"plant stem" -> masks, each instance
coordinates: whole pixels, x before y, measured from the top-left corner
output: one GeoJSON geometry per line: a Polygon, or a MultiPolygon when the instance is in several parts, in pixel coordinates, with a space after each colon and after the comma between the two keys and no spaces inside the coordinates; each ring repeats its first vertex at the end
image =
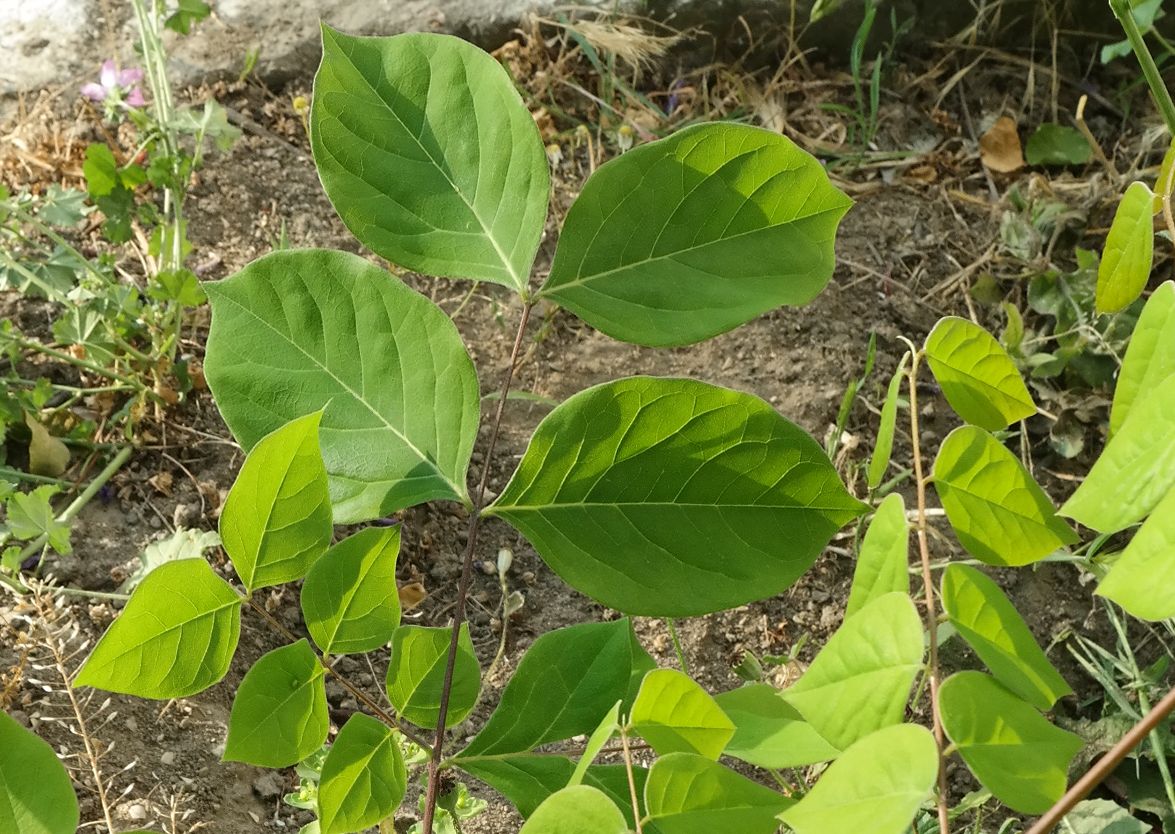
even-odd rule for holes
{"type": "Polygon", "coordinates": [[[1025,834],[1047,834],[1084,798],[1111,773],[1126,756],[1164,721],[1175,708],[1175,688],[1173,688],[1104,756],[1095,763],[1025,834]]]}
{"type": "Polygon", "coordinates": [[[674,647],[680,667],[682,672],[688,676],[690,674],[687,660],[677,632],[675,621],[673,618],[666,618],[667,629],[674,647]]]}
{"type": "Polygon", "coordinates": [[[934,735],[938,753],[938,794],[936,803],[940,834],[949,834],[950,827],[947,804],[945,734],[939,708],[939,675],[936,607],[927,532],[926,487],[920,448],[919,414],[917,396],[917,375],[922,354],[911,345],[912,357],[908,378],[910,426],[917,495],[917,514],[915,525],[921,560],[925,605],[924,615],[928,637],[929,666],[927,676],[929,681],[934,735]]]}
{"type": "Polygon", "coordinates": [[[1165,121],[1170,135],[1175,136],[1175,104],[1145,41],[1144,36],[1131,12],[1129,0],[1110,0],[1110,6],[1123,29],[1139,63],[1152,95],[1165,121]]]}
{"type": "Polygon", "coordinates": [[[524,305],[494,416],[489,439],[482,463],[482,471],[471,513],[461,573],[454,610],[450,641],[439,705],[439,713],[432,753],[428,766],[428,779],[422,828],[423,834],[431,834],[440,785],[439,772],[442,759],[448,706],[457,654],[461,626],[465,620],[466,601],[472,576],[472,566],[491,463],[500,431],[502,417],[514,375],[520,360],[522,346],[533,303],[527,300],[524,305]]]}
{"type": "Polygon", "coordinates": [[[627,729],[622,727],[620,733],[630,795],[632,803],[634,821],[636,834],[643,834],[637,791],[633,771],[632,760],[629,748],[627,729]]]}

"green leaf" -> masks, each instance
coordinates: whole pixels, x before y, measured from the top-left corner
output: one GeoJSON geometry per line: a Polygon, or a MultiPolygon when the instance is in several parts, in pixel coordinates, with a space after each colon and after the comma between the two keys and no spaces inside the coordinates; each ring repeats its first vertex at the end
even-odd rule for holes
{"type": "Polygon", "coordinates": [[[150,572],[167,563],[187,559],[202,559],[204,550],[221,545],[220,537],[216,532],[189,528],[178,528],[170,537],[150,543],[139,556],[140,563],[119,587],[119,593],[131,593],[150,572]]]}
{"type": "Polygon", "coordinates": [[[396,734],[381,722],[362,713],[353,713],[339,732],[324,762],[318,792],[318,809],[322,834],[347,834],[364,830],[391,816],[403,801],[407,783],[407,773],[396,734]]]}
{"type": "Polygon", "coordinates": [[[211,12],[211,7],[201,0],[178,0],[177,8],[164,21],[164,26],[182,35],[188,35],[193,24],[207,18],[211,12]]]}
{"type": "Polygon", "coordinates": [[[497,707],[481,731],[458,757],[458,764],[464,758],[526,751],[547,743],[591,732],[615,702],[625,697],[634,661],[638,659],[634,652],[631,623],[626,618],[611,622],[582,624],[549,632],[538,638],[527,651],[502,694],[497,707]]]}
{"type": "Polygon", "coordinates": [[[1133,817],[1128,810],[1110,800],[1099,799],[1083,801],[1074,806],[1072,811],[1064,817],[1064,829],[1072,834],[1149,834],[1154,830],[1152,826],[1133,817]]]}
{"type": "Polygon", "coordinates": [[[778,827],[776,816],[795,802],[703,756],[682,752],[676,752],[659,757],[651,769],[644,790],[647,813],[642,829],[649,834],[711,834],[717,831],[736,831],[740,834],[774,834],[778,827]]]}
{"type": "Polygon", "coordinates": [[[1087,163],[1092,158],[1092,148],[1080,130],[1054,123],[1045,123],[1040,125],[1028,140],[1025,149],[1025,159],[1029,165],[1044,165],[1057,166],[1080,165],[1087,163]]]}
{"type": "Polygon", "coordinates": [[[1010,692],[988,675],[972,670],[951,675],[940,687],[939,704],[946,733],[978,780],[998,799],[1013,810],[1025,814],[1042,814],[1064,793],[1069,763],[1083,745],[1079,737],[1055,727],[1033,707],[1010,692]]]}
{"type": "Polygon", "coordinates": [[[659,141],[642,145],[605,164],[591,176],[566,216],[550,274],[540,294],[564,306],[597,329],[619,340],[654,346],[684,345],[724,332],[782,304],[802,306],[819,294],[833,273],[836,226],[853,202],[830,183],[821,163],[774,131],[729,122],[691,126],[659,141]]]}
{"type": "Polygon", "coordinates": [[[301,590],[301,605],[307,629],[323,654],[349,654],[373,651],[390,641],[400,622],[400,606],[395,572],[401,537],[399,528],[372,527],[359,531],[331,548],[311,569],[301,590]]]}
{"type": "Polygon", "coordinates": [[[880,730],[859,740],[833,763],[809,792],[794,806],[779,817],[798,834],[842,834],[846,832],[867,831],[871,834],[901,834],[908,831],[919,808],[932,792],[938,772],[938,757],[934,738],[926,728],[909,724],[902,724],[880,730]]]}
{"type": "Polygon", "coordinates": [[[835,747],[844,750],[859,739],[881,728],[901,722],[915,675],[922,667],[924,647],[922,624],[913,603],[906,594],[895,592],[878,597],[846,620],[832,636],[797,683],[784,692],[783,696],[817,732],[835,747]]]}
{"type": "Polygon", "coordinates": [[[819,444],[757,397],[690,380],[633,376],[591,388],[563,402],[540,423],[515,474],[487,514],[501,516],[524,533],[545,560],[568,584],[607,606],[629,613],[657,616],[686,616],[712,612],[778,594],[806,571],[838,528],[868,508],[848,495],[819,444]]]}
{"type": "Polygon", "coordinates": [[[616,702],[589,737],[583,751],[572,775],[568,781],[568,786],[581,784],[588,768],[607,742],[620,730],[619,718],[621,701],[616,702]]]}
{"type": "Polygon", "coordinates": [[[1057,699],[1073,691],[1050,662],[1034,638],[1023,619],[996,583],[975,568],[954,563],[946,568],[942,581],[942,602],[951,623],[980,657],[1000,683],[1042,711],[1050,709],[1057,699]]]}
{"type": "Polygon", "coordinates": [[[623,815],[607,795],[592,787],[580,785],[565,788],[551,795],[539,806],[522,827],[519,834],[628,834],[629,829],[623,815]]]}
{"type": "Polygon", "coordinates": [[[424,274],[492,281],[524,293],[546,217],[549,185],[548,161],[536,125],[504,69],[482,50],[457,37],[418,33],[376,38],[352,37],[323,26],[323,60],[315,79],[310,126],[311,147],[322,184],[346,225],[363,244],[390,261],[424,274]]]}
{"type": "Polygon", "coordinates": [[[318,750],[328,736],[329,720],[324,681],[325,670],[307,641],[303,639],[263,655],[247,672],[234,698],[223,760],[244,762],[265,767],[280,768],[294,765],[318,750]]]}
{"type": "Polygon", "coordinates": [[[57,487],[50,485],[38,487],[27,493],[15,492],[10,495],[6,503],[6,517],[5,522],[9,531],[14,538],[32,541],[45,534],[50,545],[57,553],[66,555],[72,552],[70,523],[59,520],[50,500],[58,491],[57,487]]]}
{"type": "Polygon", "coordinates": [[[1154,238],[1153,215],[1154,194],[1147,185],[1136,180],[1127,189],[1121,199],[1107,235],[1105,247],[1098,271],[1095,307],[1098,314],[1114,313],[1123,309],[1140,296],[1150,276],[1152,266],[1154,238]]]}
{"type": "MultiPolygon", "coordinates": [[[[451,638],[451,629],[446,627],[429,628],[411,625],[398,627],[392,635],[391,660],[387,674],[388,697],[392,705],[403,718],[418,726],[429,728],[435,727],[440,715],[440,701],[451,638]]],[[[481,671],[467,625],[462,623],[445,724],[452,727],[464,720],[476,704],[480,689],[481,671]]]]}
{"type": "Polygon", "coordinates": [[[972,425],[953,430],[942,443],[933,470],[934,484],[951,525],[963,546],[976,558],[988,564],[1018,566],[1035,562],[1061,547],[1077,542],[1077,536],[1058,516],[1050,500],[1015,456],[990,434],[972,425]]]}
{"type": "Polygon", "coordinates": [[[0,829],[10,834],[62,834],[76,832],[79,822],[79,808],[69,775],[50,745],[22,726],[5,712],[0,711],[0,829]]]}
{"type": "Polygon", "coordinates": [[[74,686],[88,686],[150,699],[166,700],[191,696],[220,681],[227,672],[239,639],[241,598],[203,559],[189,559],[164,564],[149,574],[135,590],[123,611],[98,642],[75,679],[74,686]]]}
{"type": "Polygon", "coordinates": [[[1175,281],[1166,281],[1157,288],[1144,306],[1129,342],[1115,388],[1110,418],[1110,430],[1112,435],[1120,430],[1128,414],[1138,400],[1175,372],[1175,281]]]}
{"type": "Polygon", "coordinates": [[[1096,593],[1119,604],[1133,616],[1152,621],[1163,620],[1175,616],[1175,488],[1172,489],[1138,530],[1097,588],[1096,593]]]}
{"type": "Polygon", "coordinates": [[[86,159],[83,165],[83,175],[86,181],[86,189],[93,198],[108,196],[117,189],[121,188],[121,182],[118,175],[117,164],[110,148],[105,143],[92,143],[87,146],[85,154],[86,159]]]}
{"type": "Polygon", "coordinates": [[[477,377],[456,327],[439,308],[389,274],[352,254],[319,250],[279,251],[254,262],[231,278],[205,287],[214,311],[204,370],[225,422],[246,450],[289,420],[325,408],[318,435],[329,476],[336,523],[350,523],[382,517],[410,505],[438,499],[469,501],[465,479],[480,412],[477,377]]]}
{"type": "Polygon", "coordinates": [[[332,534],[332,518],[326,472],[319,449],[318,434],[322,412],[316,412],[294,420],[265,437],[249,453],[225,501],[219,526],[223,546],[247,591],[301,579],[329,546],[332,534]]]}
{"type": "MultiPolygon", "coordinates": [[[[566,756],[549,753],[521,753],[512,755],[496,755],[483,758],[457,759],[453,763],[505,796],[524,818],[530,816],[547,797],[568,785],[575,772],[575,764],[566,756]]],[[[626,768],[622,765],[593,765],[588,768],[583,779],[583,784],[599,789],[609,796],[625,816],[630,826],[634,825],[626,768]]],[[[632,769],[638,794],[643,787],[648,771],[638,766],[632,769]]]]}
{"type": "Polygon", "coordinates": [[[886,398],[882,406],[874,453],[869,463],[867,474],[867,484],[870,490],[876,489],[883,480],[891,460],[893,443],[896,429],[896,419],[901,386],[906,374],[906,365],[910,354],[904,355],[888,385],[886,398]]]}
{"type": "Polygon", "coordinates": [[[695,753],[710,759],[716,760],[734,733],[734,725],[710,695],[688,676],[674,669],[658,669],[648,673],[645,677],[629,717],[631,728],[642,737],[661,755],[677,752],[695,753]]]}
{"type": "Polygon", "coordinates": [[[906,517],[905,504],[900,494],[895,492],[887,496],[879,506],[863,537],[844,616],[849,617],[877,597],[890,592],[909,593],[908,552],[909,526],[906,517]]]}
{"type": "Polygon", "coordinates": [[[784,768],[799,767],[835,759],[840,752],[815,731],[792,705],[787,702],[773,686],[759,683],[747,685],[715,696],[715,701],[735,725],[735,732],[723,753],[759,767],[770,768],[784,768]]]}
{"type": "Polygon", "coordinates": [[[1175,486],[1175,375],[1171,375],[1141,395],[1075,492],[1061,508],[1059,513],[1102,533],[1112,533],[1130,526],[1147,516],[1175,486]]]}
{"type": "Polygon", "coordinates": [[[991,431],[997,431],[1037,413],[1037,409],[1012,359],[996,340],[981,327],[965,319],[949,316],[940,319],[927,338],[925,345],[926,356],[931,369],[951,407],[966,421],[991,431]]]}

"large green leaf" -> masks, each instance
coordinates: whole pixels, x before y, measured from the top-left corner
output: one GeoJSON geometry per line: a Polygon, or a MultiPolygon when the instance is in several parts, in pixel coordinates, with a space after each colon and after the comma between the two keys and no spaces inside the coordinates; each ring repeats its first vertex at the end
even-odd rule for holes
{"type": "Polygon", "coordinates": [[[998,799],[1013,810],[1028,814],[1044,813],[1064,793],[1069,763],[1084,744],[1078,736],[1055,727],[1031,705],[1017,697],[988,675],[972,670],[951,675],[939,689],[939,706],[946,733],[978,780],[998,799]]]}
{"type": "Polygon", "coordinates": [[[1077,536],[1058,516],[1050,500],[1015,456],[989,433],[973,426],[964,426],[952,431],[942,443],[933,470],[934,483],[951,525],[963,546],[975,557],[988,564],[1018,566],[1036,561],[1064,546],[1077,541],[1077,536]]]}
{"type": "Polygon", "coordinates": [[[246,450],[291,419],[324,408],[318,436],[330,482],[336,523],[348,523],[380,517],[401,508],[437,498],[468,501],[465,477],[476,433],[480,407],[476,373],[455,326],[439,308],[383,270],[352,254],[319,250],[279,251],[258,260],[227,280],[206,286],[213,312],[205,365],[208,382],[227,425],[246,450]]]}
{"type": "Polygon", "coordinates": [[[1141,520],[1153,510],[1175,485],[1175,375],[1171,375],[1139,396],[1121,427],[1113,436],[1079,487],[1060,509],[1060,513],[1102,533],[1117,532],[1141,520]]]}
{"type": "Polygon", "coordinates": [[[332,537],[332,518],[326,471],[323,464],[317,436],[322,412],[316,412],[293,420],[260,440],[247,457],[225,501],[219,525],[222,543],[247,591],[251,593],[258,588],[290,582],[304,577],[314,562],[326,551],[332,537]]]}
{"type": "Polygon", "coordinates": [[[675,752],[695,753],[712,760],[717,759],[734,733],[734,725],[710,695],[688,676],[674,669],[656,669],[645,676],[629,717],[631,728],[649,743],[658,754],[664,755],[675,752]]]}
{"type": "Polygon", "coordinates": [[[808,568],[837,529],[868,508],[848,495],[819,444],[757,397],[686,379],[632,377],[590,388],[566,400],[540,423],[514,476],[488,512],[506,519],[526,535],[546,562],[569,584],[607,606],[629,613],[662,616],[698,615],[772,596],[789,586],[808,568]]]}
{"type": "Polygon", "coordinates": [[[649,834],[710,834],[721,831],[736,832],[740,834],[774,834],[778,827],[776,816],[795,802],[791,799],[760,785],[706,757],[683,752],[660,756],[650,770],[644,791],[647,815],[642,829],[649,834]]]}
{"type": "Polygon", "coordinates": [[[836,760],[800,802],[780,815],[781,819],[798,834],[843,834],[866,831],[870,834],[902,834],[909,831],[917,811],[933,790],[938,770],[937,748],[930,732],[917,725],[901,724],[880,730],[859,740],[836,760]]]}
{"type": "Polygon", "coordinates": [[[323,763],[318,791],[318,810],[322,834],[347,834],[364,830],[391,816],[403,800],[407,783],[406,769],[396,734],[381,722],[362,713],[353,713],[339,732],[323,763]]]}
{"type": "Polygon", "coordinates": [[[1000,683],[1041,710],[1049,710],[1057,699],[1072,691],[1038,645],[1023,619],[996,583],[973,567],[952,563],[944,572],[942,583],[942,602],[951,623],[980,657],[1000,683]]]}
{"type": "Polygon", "coordinates": [[[785,700],[775,688],[767,684],[758,683],[748,685],[716,695],[714,699],[735,725],[734,735],[727,744],[724,754],[763,768],[787,768],[804,766],[834,759],[840,752],[812,728],[795,708],[785,700]]]}
{"type": "Polygon", "coordinates": [[[896,427],[898,404],[902,382],[906,377],[906,367],[909,357],[909,352],[903,356],[888,385],[886,397],[882,405],[874,452],[869,462],[867,473],[867,485],[871,491],[881,485],[890,463],[896,427]]]}
{"type": "Polygon", "coordinates": [[[315,164],[326,192],[345,223],[360,241],[386,259],[425,274],[493,281],[523,292],[546,218],[549,178],[546,154],[535,123],[504,69],[482,50],[456,37],[419,33],[376,38],[351,37],[324,26],[322,63],[315,79],[310,135],[315,164]]]}
{"type": "Polygon", "coordinates": [[[895,492],[887,496],[879,506],[863,537],[844,616],[850,616],[877,597],[892,592],[909,593],[908,543],[909,529],[904,502],[900,494],[895,492]]]}
{"type": "Polygon", "coordinates": [[[79,822],[79,807],[68,773],[49,745],[4,712],[0,710],[0,829],[8,834],[74,834],[79,822]]]}
{"type": "Polygon", "coordinates": [[[359,531],[331,548],[311,569],[302,587],[300,599],[306,627],[324,655],[371,652],[389,642],[400,622],[400,607],[395,571],[400,542],[400,528],[373,528],[359,531]]]}
{"type": "Polygon", "coordinates": [[[595,788],[583,784],[565,788],[549,796],[535,811],[522,827],[519,834],[628,834],[629,829],[623,815],[607,795],[595,788]]]}
{"type": "Polygon", "coordinates": [[[328,735],[329,721],[324,681],[325,670],[305,639],[264,654],[246,673],[233,701],[223,759],[274,768],[289,767],[301,761],[320,748],[328,735]]]}
{"type": "Polygon", "coordinates": [[[227,672],[239,639],[241,598],[203,559],[185,559],[161,565],[144,578],[120,615],[102,637],[73,682],[75,686],[87,686],[154,699],[166,700],[194,695],[221,680],[227,672]]]}
{"type": "Polygon", "coordinates": [[[689,127],[659,141],[640,146],[605,164],[589,179],[567,215],[549,277],[540,294],[567,307],[598,330],[623,341],[656,346],[689,344],[728,330],[782,304],[804,305],[822,290],[833,273],[835,230],[852,201],[830,183],[822,164],[780,134],[745,125],[720,123],[689,127]]]}
{"type": "Polygon", "coordinates": [[[879,597],[848,618],[832,636],[797,683],[784,692],[783,696],[817,732],[837,748],[844,750],[859,739],[881,728],[901,722],[915,675],[921,669],[924,649],[922,624],[913,603],[906,594],[895,592],[879,597]]]}
{"type": "Polygon", "coordinates": [[[1134,616],[1148,620],[1157,621],[1175,617],[1175,488],[1173,488],[1144,522],[1097,588],[1097,593],[1117,603],[1134,616]]]}
{"type": "Polygon", "coordinates": [[[1099,266],[1095,305],[1098,314],[1114,313],[1123,309],[1140,296],[1150,276],[1152,266],[1154,238],[1153,218],[1154,194],[1146,184],[1137,181],[1130,184],[1120,201],[1106,239],[1105,249],[1099,266]]]}
{"type": "Polygon", "coordinates": [[[991,431],[1000,430],[1012,423],[1036,414],[1037,409],[1012,359],[998,342],[981,327],[963,318],[949,316],[941,319],[928,336],[925,345],[926,357],[933,373],[951,407],[966,421],[991,431]]]}
{"type": "Polygon", "coordinates": [[[523,657],[486,725],[458,757],[457,762],[463,766],[462,759],[528,751],[542,744],[592,732],[600,720],[617,701],[625,698],[635,660],[630,621],[620,619],[612,622],[581,624],[546,633],[534,642],[523,657]]]}
{"type": "MultiPolygon", "coordinates": [[[[392,636],[391,659],[387,674],[387,689],[389,700],[400,715],[417,726],[434,728],[439,718],[444,676],[451,640],[451,629],[447,627],[430,628],[409,625],[397,628],[392,636]]],[[[464,720],[476,704],[480,691],[481,671],[469,632],[468,623],[463,623],[461,629],[446,715],[446,726],[451,727],[464,720]]]]}
{"type": "Polygon", "coordinates": [[[1136,402],[1159,383],[1175,373],[1175,281],[1166,281],[1157,288],[1146,303],[1130,338],[1115,388],[1110,418],[1111,434],[1118,431],[1136,402]]]}

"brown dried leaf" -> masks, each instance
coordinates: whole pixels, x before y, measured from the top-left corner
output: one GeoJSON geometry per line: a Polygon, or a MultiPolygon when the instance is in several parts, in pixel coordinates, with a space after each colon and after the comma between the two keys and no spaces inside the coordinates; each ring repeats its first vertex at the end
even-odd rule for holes
{"type": "Polygon", "coordinates": [[[399,599],[402,611],[409,611],[421,604],[428,594],[421,582],[411,582],[399,587],[398,590],[399,599]]]}
{"type": "Polygon", "coordinates": [[[1007,116],[1001,116],[979,140],[981,162],[990,170],[1001,173],[1010,173],[1025,167],[1025,162],[1021,144],[1014,120],[1007,116]]]}

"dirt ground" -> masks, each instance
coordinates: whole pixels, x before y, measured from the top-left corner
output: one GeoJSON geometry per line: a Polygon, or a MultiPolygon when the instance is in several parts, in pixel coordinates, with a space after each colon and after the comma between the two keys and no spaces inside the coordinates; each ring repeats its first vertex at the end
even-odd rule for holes
{"type": "MultiPolygon", "coordinates": [[[[1014,276],[1025,267],[999,250],[1000,222],[1013,184],[1060,192],[1090,215],[1086,236],[1065,243],[1099,247],[1111,190],[1098,170],[990,175],[980,165],[975,137],[997,116],[1009,112],[1024,126],[1039,123],[1056,106],[1071,112],[1080,86],[1091,86],[1079,68],[1055,85],[1048,66],[1027,57],[940,51],[888,67],[875,150],[854,164],[837,164],[832,174],[857,202],[839,230],[837,273],[824,293],[805,309],[780,309],[702,345],[672,350],[643,349],[611,341],[560,310],[545,309],[532,320],[515,388],[557,401],[621,372],[692,377],[754,393],[823,441],[831,428],[847,384],[861,374],[871,332],[877,337],[877,366],[853,411],[836,462],[858,495],[865,492],[858,466],[869,457],[883,387],[904,349],[899,335],[920,342],[941,313],[970,314],[997,331],[1003,326],[999,309],[974,302],[968,288],[984,273],[996,274],[1010,298],[1019,298],[1014,276]],[[984,57],[943,95],[944,84],[976,57],[984,57]]],[[[280,801],[297,783],[292,770],[276,772],[220,761],[232,695],[251,662],[283,641],[246,609],[239,651],[226,681],[196,697],[166,704],[89,694],[93,743],[103,748],[119,826],[163,826],[168,833],[294,831],[310,818],[280,801]]],[[[293,247],[329,247],[360,251],[322,193],[291,98],[308,93],[309,78],[272,92],[255,82],[187,91],[192,100],[215,94],[246,131],[231,153],[210,157],[192,193],[190,224],[197,268],[204,280],[219,280],[272,249],[283,233],[293,247]]],[[[159,421],[145,423],[135,456],[75,523],[75,554],[51,561],[56,583],[78,589],[112,593],[143,546],[180,526],[216,529],[216,512],[242,459],[207,392],[196,392],[159,421]]],[[[796,663],[771,670],[778,684],[794,678],[840,622],[853,567],[851,529],[844,531],[805,577],[780,597],[679,624],[690,669],[713,692],[739,685],[732,669],[744,652],[783,655],[804,641],[796,663]]],[[[63,718],[69,703],[42,648],[25,657],[16,633],[31,632],[72,652],[67,669],[111,621],[121,603],[76,596],[62,597],[50,626],[30,625],[28,605],[0,596],[0,667],[17,683],[1,691],[7,708],[64,754],[77,755],[80,743],[63,718]]],[[[1107,626],[1070,566],[1050,564],[996,573],[1076,692],[1057,707],[1067,718],[1097,717],[1102,690],[1073,663],[1063,641],[1073,631],[1107,639],[1107,626]]],[[[799,143],[819,152],[844,141],[844,120],[820,105],[852,98],[844,72],[799,64],[770,83],[771,67],[738,95],[730,83],[697,108],[700,116],[739,116],[786,129],[799,143]]],[[[491,563],[502,546],[515,553],[509,582],[526,600],[508,624],[506,654],[487,687],[500,688],[535,637],[560,626],[616,616],[562,584],[521,537],[499,521],[489,520],[478,543],[478,563],[491,563]]],[[[429,596],[405,620],[443,626],[453,603],[467,521],[459,507],[437,504],[404,511],[400,579],[423,582],[429,596]]],[[[479,369],[483,393],[497,389],[509,351],[519,306],[497,288],[406,275],[410,284],[452,313],[479,369]]],[[[555,165],[553,221],[539,257],[537,281],[550,261],[561,218],[590,166],[587,147],[575,144],[568,122],[555,119],[562,157],[555,165]]],[[[514,399],[506,405],[502,439],[490,465],[489,489],[501,490],[546,407],[514,399]]],[[[476,570],[470,616],[473,639],[485,669],[498,650],[501,594],[493,569],[476,570]]],[[[1121,152],[1124,166],[1153,162],[1132,135],[1121,133],[1121,114],[1091,104],[1091,122],[1109,153],[1121,152]]],[[[1047,426],[1032,423],[1034,459],[1060,501],[1083,464],[1053,457],[1042,439],[1047,426]]],[[[957,421],[928,381],[922,410],[927,456],[957,421]]],[[[474,792],[491,800],[490,810],[466,826],[466,831],[493,834],[517,830],[519,818],[486,787],[473,783],[474,792]]],[[[378,698],[387,657],[344,659],[343,671],[378,698]]],[[[638,620],[641,642],[666,666],[676,663],[663,621],[638,620]]],[[[294,588],[272,592],[265,605],[292,630],[302,629],[294,588]]],[[[45,307],[10,295],[0,300],[5,315],[27,325],[46,317],[45,307]]],[[[80,766],[74,769],[85,822],[100,818],[93,776],[80,766]]],[[[340,725],[359,706],[340,686],[328,683],[333,722],[340,725]]],[[[68,102],[55,102],[52,117],[85,137],[93,130],[68,102]]],[[[183,350],[199,357],[207,331],[207,309],[195,313],[183,350]]],[[[452,738],[472,736],[495,702],[491,694],[452,738]]],[[[949,667],[976,664],[957,640],[945,649],[949,667]]],[[[962,552],[946,532],[934,539],[936,559],[962,552]]],[[[951,783],[960,794],[975,787],[958,767],[951,783]]],[[[909,464],[909,441],[899,438],[896,466],[909,464]]],[[[409,797],[396,828],[410,824],[416,801],[409,797]]],[[[477,450],[470,475],[475,482],[487,462],[477,450]]],[[[1088,444],[1100,449],[1095,425],[1088,444]]]]}

